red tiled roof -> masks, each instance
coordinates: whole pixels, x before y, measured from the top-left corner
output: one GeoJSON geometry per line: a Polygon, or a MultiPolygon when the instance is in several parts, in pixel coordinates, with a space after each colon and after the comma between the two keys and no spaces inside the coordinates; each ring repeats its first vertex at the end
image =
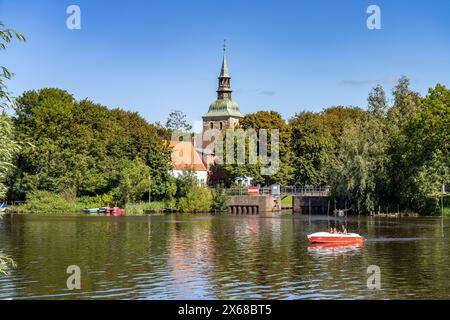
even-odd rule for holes
{"type": "Polygon", "coordinates": [[[197,151],[196,151],[192,142],[178,141],[171,141],[169,146],[173,148],[171,156],[172,162],[172,170],[184,170],[191,169],[197,171],[208,171],[205,165],[203,162],[201,157],[197,151]]]}

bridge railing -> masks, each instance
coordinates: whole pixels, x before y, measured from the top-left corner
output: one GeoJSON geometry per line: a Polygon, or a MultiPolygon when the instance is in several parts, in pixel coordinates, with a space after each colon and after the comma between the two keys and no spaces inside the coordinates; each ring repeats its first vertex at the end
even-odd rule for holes
{"type": "MultiPolygon", "coordinates": [[[[291,195],[308,195],[323,196],[327,196],[329,192],[330,188],[329,186],[280,186],[280,193],[282,196],[291,195]]],[[[230,196],[237,195],[248,195],[247,187],[234,187],[225,189],[226,194],[230,196]]],[[[262,187],[258,190],[260,195],[271,195],[271,187],[262,187]]]]}

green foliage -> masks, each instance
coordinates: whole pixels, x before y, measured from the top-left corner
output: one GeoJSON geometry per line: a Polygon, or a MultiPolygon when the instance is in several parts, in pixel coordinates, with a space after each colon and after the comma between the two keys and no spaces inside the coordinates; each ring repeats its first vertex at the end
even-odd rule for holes
{"type": "Polygon", "coordinates": [[[107,206],[111,206],[115,205],[115,198],[113,193],[111,190],[111,192],[101,195],[99,195],[95,196],[95,200],[97,204],[93,207],[100,206],[98,207],[107,206]]]}
{"type": "Polygon", "coordinates": [[[196,182],[195,173],[191,170],[184,170],[181,176],[177,177],[175,181],[176,185],[176,190],[175,195],[178,199],[186,196],[193,187],[196,186],[196,182]]]}
{"type": "Polygon", "coordinates": [[[204,187],[199,186],[195,185],[190,188],[185,196],[180,198],[178,206],[181,212],[210,212],[212,207],[212,195],[210,190],[204,187]]]}
{"type": "Polygon", "coordinates": [[[282,199],[282,205],[286,206],[293,205],[293,200],[292,196],[288,196],[282,199]]]}
{"type": "Polygon", "coordinates": [[[125,209],[127,215],[142,215],[144,214],[144,210],[152,210],[156,212],[162,212],[166,207],[166,205],[164,201],[157,201],[155,202],[150,202],[128,203],[126,204],[125,209]]]}
{"type": "Polygon", "coordinates": [[[170,168],[170,151],[165,140],[160,137],[157,129],[136,113],[116,109],[112,110],[88,100],[77,101],[68,92],[57,89],[41,89],[43,90],[25,92],[17,101],[18,105],[15,123],[18,139],[32,143],[23,148],[19,155],[17,170],[10,180],[11,189],[10,193],[13,198],[24,198],[29,191],[42,190],[71,194],[72,198],[84,196],[93,196],[119,190],[125,192],[116,198],[123,201],[131,196],[130,201],[139,200],[148,189],[148,176],[150,172],[152,184],[152,198],[161,199],[165,197],[167,180],[170,168]],[[145,179],[137,178],[138,174],[145,174],[145,179]]]}
{"type": "Polygon", "coordinates": [[[27,199],[26,203],[20,208],[16,208],[21,211],[36,213],[42,213],[46,214],[50,213],[65,214],[81,213],[85,207],[82,203],[75,201],[69,201],[61,195],[52,192],[40,190],[36,190],[29,193],[27,199]]]}
{"type": "Polygon", "coordinates": [[[366,212],[374,212],[380,203],[380,198],[386,178],[385,172],[387,157],[386,151],[387,145],[383,129],[383,123],[379,120],[378,115],[368,114],[365,120],[357,123],[347,125],[342,134],[342,139],[338,147],[338,165],[333,168],[332,192],[334,196],[341,197],[350,200],[354,210],[360,209],[366,212]]]}
{"type": "MultiPolygon", "coordinates": [[[[272,141],[271,130],[274,129],[279,130],[279,155],[280,165],[277,172],[273,175],[263,175],[261,169],[268,166],[263,164],[258,160],[256,164],[249,163],[249,142],[247,138],[245,141],[245,164],[232,164],[228,163],[225,167],[226,173],[220,177],[225,178],[232,181],[227,181],[229,186],[239,176],[249,176],[253,178],[255,183],[266,185],[274,183],[288,184],[293,179],[292,157],[292,153],[290,135],[290,127],[281,116],[278,112],[272,111],[258,111],[258,112],[246,115],[240,121],[240,128],[247,131],[253,129],[258,134],[261,129],[267,129],[267,149],[269,157],[272,151],[271,139],[272,141]]],[[[238,142],[235,140],[235,158],[237,154],[238,142]]]]}
{"type": "Polygon", "coordinates": [[[404,132],[407,137],[401,146],[403,151],[403,155],[401,164],[407,169],[406,174],[405,185],[410,186],[400,196],[401,201],[407,203],[425,213],[439,212],[438,196],[442,185],[450,185],[450,90],[439,84],[434,88],[429,90],[428,95],[420,100],[418,111],[413,119],[405,127],[404,132]]]}
{"type": "Polygon", "coordinates": [[[172,110],[169,115],[166,123],[166,127],[169,131],[188,132],[192,129],[192,127],[188,122],[186,118],[186,116],[182,111],[176,110],[172,110]]]}
{"type": "Polygon", "coordinates": [[[338,152],[339,145],[342,140],[342,133],[348,125],[357,122],[366,115],[361,109],[354,107],[346,107],[338,106],[326,109],[320,113],[304,112],[297,115],[290,120],[292,145],[294,157],[293,163],[294,171],[294,183],[300,185],[326,185],[331,183],[334,172],[334,167],[339,165],[338,152]]]}
{"type": "Polygon", "coordinates": [[[14,155],[21,149],[18,143],[14,138],[12,123],[10,117],[4,114],[0,114],[0,175],[0,200],[5,196],[7,191],[6,180],[9,174],[14,167],[13,162],[14,155]]]}
{"type": "Polygon", "coordinates": [[[0,275],[9,275],[9,271],[17,266],[14,260],[1,252],[0,253],[0,275]]]}
{"type": "Polygon", "coordinates": [[[117,194],[120,196],[123,203],[135,202],[141,199],[146,192],[148,192],[150,185],[150,170],[148,166],[140,158],[136,158],[134,161],[126,160],[122,163],[123,167],[120,172],[119,185],[117,188],[117,194]]]}
{"type": "Polygon", "coordinates": [[[368,99],[368,112],[375,116],[375,117],[382,118],[385,116],[388,109],[388,105],[385,94],[384,90],[381,85],[376,85],[373,89],[369,94],[368,99]]]}
{"type": "MultiPolygon", "coordinates": [[[[7,108],[13,104],[13,100],[8,91],[6,84],[6,80],[10,80],[14,75],[4,66],[0,64],[0,114],[7,108]]],[[[0,50],[5,50],[10,43],[15,38],[20,41],[25,41],[25,37],[18,32],[12,29],[8,29],[4,28],[4,24],[0,20],[0,50]]]]}
{"type": "MultiPolygon", "coordinates": [[[[0,65],[0,199],[3,199],[7,190],[6,179],[14,167],[12,162],[14,155],[20,150],[20,145],[14,137],[14,130],[12,126],[11,119],[4,111],[13,105],[13,100],[8,91],[6,84],[6,80],[10,80],[14,75],[4,66],[0,65]]],[[[5,29],[3,24],[0,20],[0,50],[6,49],[8,44],[15,38],[21,41],[25,41],[25,37],[16,31],[11,29],[5,29]]]]}
{"type": "Polygon", "coordinates": [[[227,209],[228,205],[228,197],[225,192],[222,185],[216,185],[212,192],[212,210],[217,211],[224,211],[227,209]]]}
{"type": "Polygon", "coordinates": [[[329,155],[331,154],[332,146],[331,136],[329,131],[325,130],[325,126],[321,119],[320,115],[309,112],[305,112],[298,115],[291,120],[292,132],[293,148],[295,156],[294,160],[295,180],[297,184],[304,185],[321,185],[325,183],[326,175],[326,167],[329,162],[329,155]]]}

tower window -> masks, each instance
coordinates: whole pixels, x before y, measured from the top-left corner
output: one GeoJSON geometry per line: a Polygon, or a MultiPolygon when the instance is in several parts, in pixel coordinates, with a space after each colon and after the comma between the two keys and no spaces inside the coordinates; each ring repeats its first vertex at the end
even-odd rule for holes
{"type": "Polygon", "coordinates": [[[210,125],[210,129],[213,129],[213,122],[211,122],[210,125]]]}
{"type": "Polygon", "coordinates": [[[223,124],[224,123],[220,122],[220,130],[224,129],[223,128],[223,124]]]}

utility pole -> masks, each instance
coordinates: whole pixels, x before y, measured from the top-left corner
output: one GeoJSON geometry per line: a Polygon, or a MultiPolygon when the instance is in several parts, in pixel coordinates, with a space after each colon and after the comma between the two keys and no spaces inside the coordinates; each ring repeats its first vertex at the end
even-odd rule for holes
{"type": "Polygon", "coordinates": [[[149,174],[149,203],[151,203],[151,174],[149,174]]]}

